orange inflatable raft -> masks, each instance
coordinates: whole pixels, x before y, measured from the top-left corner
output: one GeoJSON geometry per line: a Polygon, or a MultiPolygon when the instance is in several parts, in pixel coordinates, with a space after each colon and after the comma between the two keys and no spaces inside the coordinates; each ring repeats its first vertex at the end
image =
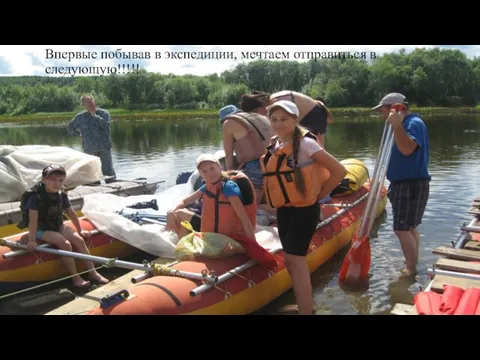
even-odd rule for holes
{"type": "MultiPolygon", "coordinates": [[[[123,296],[110,305],[106,302],[91,310],[87,315],[162,315],[185,314],[249,314],[263,307],[291,288],[291,280],[283,262],[283,254],[281,250],[274,252],[280,266],[273,272],[242,255],[221,259],[210,259],[203,261],[183,261],[169,267],[168,269],[200,274],[216,274],[218,282],[214,284],[189,278],[165,275],[158,275],[144,279],[133,284],[123,291],[123,296]]],[[[339,206],[322,206],[323,220],[313,237],[307,258],[310,272],[315,271],[350,242],[361,221],[369,187],[368,182],[353,193],[333,196],[329,204],[351,204],[351,207],[339,206]]],[[[387,200],[385,187],[381,196],[381,200],[377,205],[377,217],[384,211],[387,200]]]]}
{"type": "MultiPolygon", "coordinates": [[[[34,286],[44,282],[55,280],[70,275],[61,258],[57,255],[42,252],[28,253],[16,256],[12,256],[12,252],[18,252],[18,249],[11,249],[10,247],[0,246],[0,294],[4,294],[9,293],[34,286]]],[[[96,234],[92,235],[88,242],[91,255],[95,256],[111,258],[123,258],[140,250],[128,244],[98,231],[96,234]]],[[[28,231],[5,238],[5,240],[14,241],[27,241],[28,231]]],[[[96,230],[94,225],[87,219],[83,217],[79,219],[83,229],[91,231],[96,230]]],[[[78,260],[76,262],[78,271],[82,271],[86,270],[84,261],[78,260]]],[[[73,228],[71,221],[66,221],[65,224],[73,228]]],[[[43,241],[38,241],[39,245],[46,245],[43,241]]]]}

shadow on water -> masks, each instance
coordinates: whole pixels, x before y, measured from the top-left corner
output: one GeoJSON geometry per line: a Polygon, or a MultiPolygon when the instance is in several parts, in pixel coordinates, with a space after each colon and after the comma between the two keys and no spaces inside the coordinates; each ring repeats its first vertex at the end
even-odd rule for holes
{"type": "MultiPolygon", "coordinates": [[[[391,207],[389,202],[371,239],[372,260],[368,288],[361,291],[348,291],[340,288],[337,276],[347,251],[346,247],[312,275],[313,297],[319,314],[388,314],[395,303],[411,303],[411,299],[429,279],[426,271],[439,258],[431,252],[436,247],[448,244],[458,237],[460,226],[472,218],[467,213],[473,198],[480,195],[480,183],[477,178],[480,171],[480,115],[463,115],[459,116],[431,116],[424,119],[428,127],[431,151],[430,172],[432,179],[430,186],[430,196],[422,223],[419,228],[421,239],[418,275],[410,278],[399,277],[399,271],[404,265],[404,257],[397,238],[392,231],[391,207]]],[[[183,171],[191,171],[198,155],[205,152],[214,152],[222,148],[222,139],[217,119],[190,119],[143,122],[119,122],[112,125],[113,158],[118,177],[125,179],[144,177],[150,180],[166,180],[158,192],[175,184],[176,175],[183,171]]],[[[326,149],[338,159],[355,158],[363,160],[372,175],[385,122],[377,117],[364,116],[347,118],[339,117],[328,128],[326,139],[326,149]]],[[[81,137],[67,137],[65,126],[2,126],[0,133],[0,144],[13,145],[45,144],[67,146],[81,151],[81,137]]],[[[293,292],[289,291],[257,313],[274,313],[282,306],[295,303],[293,292]]]]}

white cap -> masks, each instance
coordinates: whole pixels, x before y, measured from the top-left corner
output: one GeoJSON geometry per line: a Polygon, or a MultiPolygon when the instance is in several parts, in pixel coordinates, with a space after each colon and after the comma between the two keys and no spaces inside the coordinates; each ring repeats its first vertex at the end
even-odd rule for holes
{"type": "Polygon", "coordinates": [[[197,169],[198,169],[201,163],[206,161],[213,162],[217,164],[221,167],[221,165],[218,159],[212,154],[203,154],[199,156],[196,161],[196,165],[197,169]]]}
{"type": "Polygon", "coordinates": [[[269,117],[274,108],[279,107],[283,108],[286,111],[291,114],[297,116],[295,117],[299,117],[299,110],[297,106],[292,102],[287,100],[280,100],[265,108],[267,111],[269,115],[269,117]]]}

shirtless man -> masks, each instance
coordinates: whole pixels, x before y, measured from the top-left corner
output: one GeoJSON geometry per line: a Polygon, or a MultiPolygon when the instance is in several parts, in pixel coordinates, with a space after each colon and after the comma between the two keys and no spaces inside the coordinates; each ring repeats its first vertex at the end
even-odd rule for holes
{"type": "MultiPolygon", "coordinates": [[[[227,170],[241,170],[245,173],[252,183],[256,191],[257,199],[260,203],[263,197],[263,175],[260,168],[259,160],[260,156],[264,154],[273,134],[268,118],[254,111],[250,112],[240,111],[233,105],[228,105],[220,110],[219,115],[219,120],[222,125],[223,143],[226,159],[226,166],[227,170]],[[239,166],[235,166],[234,161],[234,151],[239,164],[239,166]]],[[[265,210],[270,212],[273,211],[269,206],[260,206],[265,210]]]]}

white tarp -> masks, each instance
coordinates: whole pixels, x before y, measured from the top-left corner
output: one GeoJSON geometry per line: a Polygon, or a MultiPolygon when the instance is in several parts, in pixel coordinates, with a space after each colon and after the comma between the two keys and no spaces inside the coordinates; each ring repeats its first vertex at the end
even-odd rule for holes
{"type": "MultiPolygon", "coordinates": [[[[109,194],[89,194],[84,197],[84,205],[82,209],[83,214],[101,231],[115,238],[153,255],[166,258],[175,258],[174,252],[176,244],[179,240],[175,233],[166,230],[164,225],[154,224],[148,224],[140,225],[117,213],[121,211],[130,214],[166,215],[166,212],[176,206],[180,200],[193,192],[193,185],[198,175],[197,171],[190,178],[188,183],[174,186],[160,193],[151,195],[141,195],[125,197],[109,194]],[[125,207],[140,202],[151,202],[154,198],[157,202],[158,210],[150,209],[135,209],[125,207]]],[[[277,228],[257,225],[256,232],[256,238],[259,244],[267,249],[280,246],[277,228]]]]}
{"type": "Polygon", "coordinates": [[[102,178],[101,163],[100,158],[77,151],[67,147],[42,145],[10,146],[0,145],[0,203],[15,201],[19,200],[23,192],[41,180],[41,173],[44,167],[50,164],[57,164],[62,166],[67,170],[66,187],[72,187],[77,186],[98,181],[102,178]]]}

